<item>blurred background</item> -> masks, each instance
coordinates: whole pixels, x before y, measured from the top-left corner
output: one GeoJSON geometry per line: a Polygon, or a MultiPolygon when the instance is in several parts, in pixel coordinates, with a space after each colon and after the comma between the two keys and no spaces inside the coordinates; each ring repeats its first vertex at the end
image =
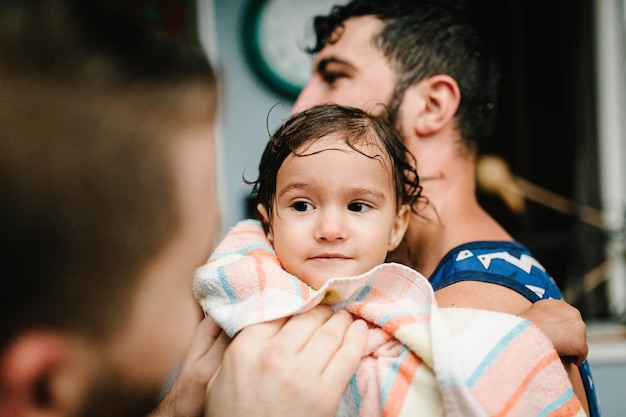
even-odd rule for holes
{"type": "MultiPolygon", "coordinates": [[[[588,325],[591,362],[604,416],[626,416],[621,399],[626,393],[626,284],[624,219],[626,212],[626,33],[626,0],[470,0],[476,18],[499,58],[503,74],[495,124],[490,138],[479,151],[482,158],[478,168],[480,202],[516,239],[524,243],[553,276],[569,302],[580,309],[588,325]]],[[[287,117],[297,91],[310,72],[310,59],[301,49],[310,43],[310,16],[327,12],[337,0],[128,0],[128,4],[171,35],[198,43],[207,51],[222,77],[222,109],[218,129],[224,231],[249,214],[249,188],[242,179],[256,179],[258,161],[271,131],[287,117]]]]}

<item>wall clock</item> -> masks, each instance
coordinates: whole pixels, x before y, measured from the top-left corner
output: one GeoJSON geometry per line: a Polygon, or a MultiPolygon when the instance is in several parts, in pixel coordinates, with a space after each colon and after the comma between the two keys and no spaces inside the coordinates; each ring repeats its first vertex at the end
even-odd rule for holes
{"type": "Polygon", "coordinates": [[[330,11],[333,5],[343,3],[336,0],[250,0],[247,5],[243,21],[243,40],[246,57],[256,75],[269,87],[282,96],[293,100],[310,77],[312,68],[312,58],[304,51],[305,47],[313,45],[314,39],[312,24],[312,19],[315,15],[326,14],[330,11]]]}

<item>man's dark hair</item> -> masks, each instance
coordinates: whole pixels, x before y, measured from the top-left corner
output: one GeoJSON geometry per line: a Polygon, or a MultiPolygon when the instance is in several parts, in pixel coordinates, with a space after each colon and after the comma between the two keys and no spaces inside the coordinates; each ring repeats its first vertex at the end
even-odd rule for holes
{"type": "Polygon", "coordinates": [[[495,59],[486,42],[472,22],[469,7],[463,1],[421,0],[354,0],[343,6],[334,6],[329,15],[315,17],[314,24],[316,42],[308,51],[314,54],[320,52],[327,43],[332,42],[332,33],[350,18],[371,15],[383,21],[386,25],[382,31],[374,37],[373,42],[389,61],[396,78],[393,97],[388,105],[391,122],[397,123],[398,110],[407,88],[430,77],[440,74],[447,74],[457,81],[461,94],[461,101],[456,114],[457,126],[468,149],[475,151],[476,145],[488,135],[494,112],[498,86],[499,70],[495,59]]]}

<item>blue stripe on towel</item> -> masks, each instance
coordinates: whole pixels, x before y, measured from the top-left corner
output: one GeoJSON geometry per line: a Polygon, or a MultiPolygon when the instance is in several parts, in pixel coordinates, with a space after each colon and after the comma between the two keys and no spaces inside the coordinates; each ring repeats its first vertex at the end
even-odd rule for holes
{"type": "Polygon", "coordinates": [[[380,398],[382,408],[384,409],[388,395],[399,372],[400,367],[409,353],[409,349],[405,345],[401,345],[402,352],[392,363],[389,371],[381,387],[380,398]]]}
{"type": "Polygon", "coordinates": [[[570,389],[552,402],[552,403],[539,413],[537,417],[544,417],[549,415],[558,409],[571,400],[571,399],[574,394],[572,389],[570,389]]]}
{"type": "Polygon", "coordinates": [[[521,322],[511,330],[501,339],[497,343],[486,356],[481,363],[476,369],[467,382],[468,387],[473,387],[491,364],[501,353],[509,343],[531,325],[528,321],[521,322]]]}
{"type": "Polygon", "coordinates": [[[364,300],[364,299],[369,293],[371,289],[371,286],[369,285],[365,285],[361,291],[360,291],[355,300],[356,302],[360,302],[364,300]]]}
{"type": "Polygon", "coordinates": [[[301,281],[296,277],[292,275],[290,275],[291,281],[293,283],[293,287],[295,295],[301,298],[303,297],[300,284],[301,281]]]}
{"type": "Polygon", "coordinates": [[[399,311],[397,312],[390,313],[382,316],[377,324],[381,327],[385,327],[383,326],[391,319],[395,317],[402,316],[410,316],[411,314],[405,311],[399,311]]]}
{"type": "Polygon", "coordinates": [[[351,393],[354,400],[355,406],[357,412],[361,410],[360,409],[362,401],[362,397],[359,388],[356,374],[354,374],[351,379],[349,383],[349,389],[351,393]]]}
{"type": "Polygon", "coordinates": [[[235,304],[238,300],[230,283],[227,276],[226,269],[224,266],[219,266],[217,269],[217,275],[220,283],[224,291],[228,297],[231,304],[235,304]]]}

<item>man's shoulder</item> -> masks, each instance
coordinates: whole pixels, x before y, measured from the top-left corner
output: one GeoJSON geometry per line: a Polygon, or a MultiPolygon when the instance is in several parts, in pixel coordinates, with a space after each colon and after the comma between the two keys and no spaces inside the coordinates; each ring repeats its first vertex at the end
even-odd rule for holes
{"type": "Polygon", "coordinates": [[[459,245],[448,252],[441,261],[429,279],[435,290],[461,281],[477,281],[502,285],[522,294],[532,302],[545,298],[563,298],[555,282],[546,270],[523,244],[513,241],[477,241],[459,245]]]}

